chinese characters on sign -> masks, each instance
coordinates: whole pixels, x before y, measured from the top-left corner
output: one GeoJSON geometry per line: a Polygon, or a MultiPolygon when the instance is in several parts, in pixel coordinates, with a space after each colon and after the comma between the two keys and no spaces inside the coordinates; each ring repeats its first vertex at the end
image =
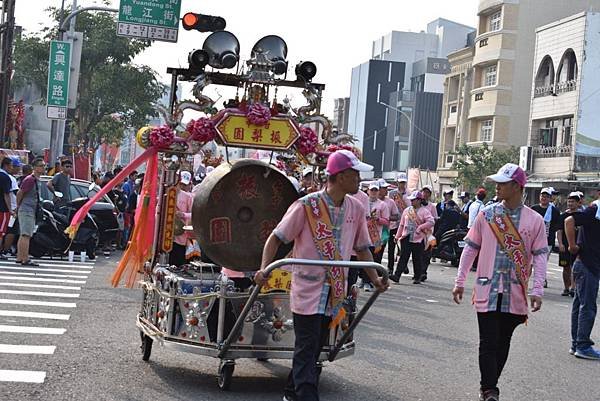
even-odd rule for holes
{"type": "Polygon", "coordinates": [[[51,41],[50,46],[50,52],[48,72],[47,109],[47,117],[51,119],[66,119],[68,98],[71,52],[71,43],[62,41],[51,41]]]}
{"type": "Polygon", "coordinates": [[[177,189],[174,187],[170,187],[167,192],[166,197],[166,207],[167,212],[164,218],[163,230],[162,245],[161,247],[163,252],[169,252],[172,250],[173,244],[175,221],[174,218],[175,218],[177,195],[177,189]]]}
{"type": "Polygon", "coordinates": [[[173,42],[177,42],[180,13],[181,0],[120,0],[119,15],[117,27],[117,35],[122,36],[173,42]]]}
{"type": "Polygon", "coordinates": [[[243,114],[227,113],[216,125],[217,132],[225,144],[232,146],[268,149],[287,149],[299,138],[299,133],[295,125],[287,117],[274,117],[264,126],[251,125],[243,114]]]}

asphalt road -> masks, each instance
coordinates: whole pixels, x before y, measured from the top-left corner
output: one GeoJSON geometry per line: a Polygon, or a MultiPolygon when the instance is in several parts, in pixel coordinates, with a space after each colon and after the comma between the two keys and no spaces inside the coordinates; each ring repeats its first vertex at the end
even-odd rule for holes
{"type": "MultiPolygon", "coordinates": [[[[38,271],[26,271],[9,262],[0,262],[0,380],[0,400],[8,400],[261,400],[280,400],[290,362],[238,361],[231,390],[225,393],[217,388],[216,379],[218,363],[216,359],[170,351],[155,345],[149,363],[141,360],[139,333],[134,323],[141,301],[141,290],[110,289],[108,278],[116,264],[117,256],[91,264],[50,262],[38,271]],[[62,304],[25,305],[23,301],[58,302],[62,304]],[[39,285],[48,285],[73,288],[48,288],[39,285]],[[35,281],[43,278],[62,281],[35,281]]],[[[459,306],[452,303],[450,293],[456,269],[442,264],[431,264],[427,284],[416,287],[407,277],[381,297],[356,332],[357,353],[352,357],[325,366],[320,389],[323,400],[477,400],[478,382],[476,315],[468,302],[459,306]]],[[[541,311],[530,316],[529,325],[519,327],[513,338],[511,354],[500,384],[502,400],[568,400],[596,401],[600,399],[600,362],[580,360],[568,354],[571,298],[560,296],[562,286],[560,270],[553,254],[549,268],[549,284],[541,311]]],[[[600,329],[596,326],[593,335],[598,338],[600,329]]]]}

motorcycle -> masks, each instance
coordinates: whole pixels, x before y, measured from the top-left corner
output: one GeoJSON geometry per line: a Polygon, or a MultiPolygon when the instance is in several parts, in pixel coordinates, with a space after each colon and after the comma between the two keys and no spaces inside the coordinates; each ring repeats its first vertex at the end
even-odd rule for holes
{"type": "MultiPolygon", "coordinates": [[[[56,208],[53,202],[45,199],[42,203],[43,218],[31,239],[30,254],[37,258],[47,255],[51,256],[56,255],[64,255],[70,250],[76,252],[86,252],[87,258],[94,259],[99,236],[98,226],[89,212],[81,224],[74,239],[72,241],[65,232],[73,216],[89,199],[81,197],[68,202],[63,206],[56,208]]],[[[63,195],[59,192],[55,192],[55,196],[59,198],[63,195]]]]}
{"type": "Polygon", "coordinates": [[[436,247],[432,251],[432,257],[450,262],[454,267],[458,267],[462,252],[466,244],[464,240],[468,230],[458,228],[447,231],[441,235],[436,247]]]}

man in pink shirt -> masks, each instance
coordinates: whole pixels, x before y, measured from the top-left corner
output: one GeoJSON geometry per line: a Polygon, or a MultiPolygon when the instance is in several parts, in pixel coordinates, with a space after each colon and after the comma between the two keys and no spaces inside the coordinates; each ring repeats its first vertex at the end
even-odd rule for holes
{"type": "MultiPolygon", "coordinates": [[[[261,268],[255,275],[255,281],[262,285],[266,279],[262,271],[274,258],[280,244],[294,241],[293,257],[305,259],[325,259],[325,254],[321,245],[323,238],[334,242],[336,255],[342,260],[349,260],[354,249],[358,260],[372,261],[372,256],[369,250],[370,242],[364,208],[354,197],[348,195],[357,193],[360,178],[359,171],[370,171],[373,167],[359,161],[351,151],[339,150],[329,156],[326,169],[328,181],[325,189],[303,197],[291,205],[279,224],[267,240],[264,247],[261,268]],[[315,208],[326,209],[315,225],[314,217],[309,214],[315,212],[315,208]],[[315,235],[314,227],[320,225],[323,230],[315,235]]],[[[292,266],[291,308],[293,313],[295,340],[295,349],[292,370],[287,382],[293,382],[294,392],[289,391],[290,385],[286,386],[285,400],[318,401],[318,376],[316,363],[334,311],[332,302],[336,297],[337,281],[333,281],[334,269],[311,266],[292,266]]],[[[377,276],[376,270],[367,269],[367,273],[378,291],[385,291],[389,285],[377,276]]],[[[341,280],[345,283],[348,269],[343,269],[341,280]]]]}
{"type": "Polygon", "coordinates": [[[481,376],[480,389],[480,401],[499,401],[498,380],[508,357],[512,334],[518,325],[526,321],[528,310],[527,294],[529,277],[532,265],[534,270],[533,288],[529,293],[532,311],[538,311],[541,307],[548,252],[544,221],[539,214],[522,203],[523,189],[527,181],[525,173],[519,166],[509,163],[502,167],[497,174],[487,177],[496,183],[496,194],[501,202],[487,206],[480,212],[465,239],[467,245],[462,253],[457,276],[452,294],[455,302],[460,303],[463,297],[466,277],[476,257],[479,256],[477,267],[473,301],[477,314],[479,329],[479,364],[481,376]]]}
{"type": "MultiPolygon", "coordinates": [[[[179,182],[177,186],[177,196],[175,218],[180,221],[175,225],[182,227],[191,224],[191,216],[193,201],[193,195],[187,191],[192,178],[191,173],[187,171],[181,171],[179,182]]],[[[173,248],[169,255],[169,264],[171,265],[180,266],[186,263],[186,249],[187,243],[190,237],[190,233],[183,231],[174,236],[173,248]]]]}
{"type": "Polygon", "coordinates": [[[411,206],[405,209],[400,220],[396,240],[401,242],[401,252],[395,274],[389,277],[394,282],[398,283],[402,274],[407,267],[408,261],[412,253],[413,268],[414,272],[413,281],[414,284],[420,284],[421,282],[424,242],[426,240],[427,232],[433,228],[434,220],[430,212],[421,205],[423,194],[418,191],[414,191],[408,198],[411,202],[411,206]]]}
{"type": "MultiPolygon", "coordinates": [[[[433,190],[430,185],[425,185],[421,190],[423,197],[423,207],[429,211],[433,217],[435,222],[439,221],[439,217],[436,205],[430,201],[432,194],[433,190]]],[[[421,277],[422,281],[426,281],[427,277],[428,268],[431,261],[432,251],[432,247],[428,247],[423,253],[423,269],[421,277]]],[[[433,234],[433,229],[426,235],[433,234]]],[[[405,272],[408,273],[408,267],[405,272]]]]}
{"type": "MultiPolygon", "coordinates": [[[[385,203],[389,212],[389,217],[388,238],[387,242],[388,250],[388,271],[390,275],[393,274],[394,262],[394,249],[396,245],[394,238],[398,227],[400,216],[400,212],[395,201],[388,196],[388,187],[391,185],[382,178],[378,181],[380,189],[378,195],[379,199],[385,203]]],[[[386,245],[384,243],[382,251],[382,257],[386,245]]]]}

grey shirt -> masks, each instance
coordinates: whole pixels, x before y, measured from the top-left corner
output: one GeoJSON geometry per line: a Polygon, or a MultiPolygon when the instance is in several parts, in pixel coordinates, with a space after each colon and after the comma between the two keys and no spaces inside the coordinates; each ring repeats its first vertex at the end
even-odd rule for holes
{"type": "Polygon", "coordinates": [[[35,213],[38,203],[39,199],[39,180],[32,175],[30,175],[23,180],[21,184],[21,189],[24,193],[23,197],[19,206],[19,212],[35,213]],[[36,189],[35,185],[38,185],[36,189]]]}
{"type": "Polygon", "coordinates": [[[69,176],[61,172],[55,175],[52,179],[52,183],[55,191],[60,191],[63,195],[61,202],[67,202],[71,201],[70,186],[71,180],[69,176]]]}

